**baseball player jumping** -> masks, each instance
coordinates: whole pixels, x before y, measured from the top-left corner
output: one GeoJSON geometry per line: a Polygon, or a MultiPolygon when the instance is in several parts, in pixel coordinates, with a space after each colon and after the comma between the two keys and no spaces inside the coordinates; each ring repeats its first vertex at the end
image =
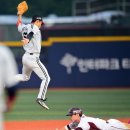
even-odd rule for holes
{"type": "Polygon", "coordinates": [[[22,38],[23,47],[25,51],[25,52],[22,58],[23,67],[22,70],[22,74],[19,74],[15,76],[15,79],[18,81],[28,81],[30,78],[32,71],[34,71],[42,81],[40,87],[39,93],[37,97],[37,103],[38,103],[44,108],[48,110],[49,108],[45,103],[46,99],[45,96],[47,91],[48,85],[50,81],[50,77],[47,70],[43,64],[41,62],[39,58],[40,53],[41,49],[41,33],[39,29],[43,24],[42,17],[37,15],[33,16],[32,19],[31,23],[26,25],[22,23],[22,14],[18,14],[18,19],[17,24],[18,30],[22,35],[23,40],[22,38]]]}

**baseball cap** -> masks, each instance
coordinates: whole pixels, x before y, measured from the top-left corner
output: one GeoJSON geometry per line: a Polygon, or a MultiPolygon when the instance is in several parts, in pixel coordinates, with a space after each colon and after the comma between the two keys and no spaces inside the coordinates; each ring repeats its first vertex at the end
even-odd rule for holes
{"type": "Polygon", "coordinates": [[[44,24],[41,16],[37,15],[34,15],[32,18],[32,22],[31,20],[32,23],[36,21],[37,20],[42,21],[42,26],[44,24]]]}
{"type": "Polygon", "coordinates": [[[68,110],[68,114],[65,116],[71,116],[77,114],[81,115],[82,117],[82,110],[79,108],[71,108],[68,110]]]}

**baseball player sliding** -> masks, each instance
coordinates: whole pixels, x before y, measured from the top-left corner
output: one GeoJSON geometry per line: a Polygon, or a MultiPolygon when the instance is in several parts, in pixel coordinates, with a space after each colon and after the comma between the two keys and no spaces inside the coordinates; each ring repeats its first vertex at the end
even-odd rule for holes
{"type": "Polygon", "coordinates": [[[28,81],[30,78],[32,71],[34,71],[42,81],[40,87],[39,93],[37,97],[37,103],[38,103],[44,108],[48,110],[49,108],[45,103],[46,99],[45,96],[47,91],[48,85],[50,81],[50,77],[47,70],[40,60],[39,57],[41,49],[41,33],[39,29],[43,24],[42,17],[38,15],[33,16],[32,19],[31,23],[26,25],[22,23],[22,17],[23,13],[27,11],[28,9],[27,3],[25,1],[21,3],[20,3],[17,8],[18,9],[17,16],[18,14],[18,19],[17,24],[18,30],[21,34],[23,39],[22,38],[23,47],[25,51],[25,52],[22,58],[23,67],[22,70],[22,74],[19,74],[15,76],[15,79],[18,81],[28,81]]]}
{"type": "Polygon", "coordinates": [[[80,108],[71,108],[70,110],[69,108],[68,114],[65,116],[70,116],[70,118],[72,122],[61,129],[55,129],[58,130],[130,130],[130,124],[124,123],[120,121],[115,119],[111,119],[107,120],[108,121],[102,119],[91,117],[85,116],[80,108]]]}

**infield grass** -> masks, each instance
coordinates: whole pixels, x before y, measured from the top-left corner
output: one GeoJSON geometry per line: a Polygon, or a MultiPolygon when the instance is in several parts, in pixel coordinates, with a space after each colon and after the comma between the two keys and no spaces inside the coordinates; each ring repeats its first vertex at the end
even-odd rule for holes
{"type": "Polygon", "coordinates": [[[24,89],[26,90],[19,90],[16,102],[13,108],[13,111],[5,114],[5,120],[48,120],[63,119],[67,119],[69,118],[65,116],[69,108],[74,107],[78,107],[82,108],[85,114],[89,116],[92,116],[102,118],[129,118],[130,116],[130,89],[48,89],[47,96],[46,96],[48,99],[46,103],[50,108],[50,110],[46,110],[36,103],[36,98],[38,93],[38,89],[34,90],[28,90],[24,89]]]}

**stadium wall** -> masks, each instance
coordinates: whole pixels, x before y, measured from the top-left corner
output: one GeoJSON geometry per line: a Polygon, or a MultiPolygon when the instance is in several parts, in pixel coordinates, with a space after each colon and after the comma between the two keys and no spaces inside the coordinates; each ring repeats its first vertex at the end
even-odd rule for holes
{"type": "MultiPolygon", "coordinates": [[[[47,68],[51,78],[51,83],[50,81],[49,87],[105,87],[130,87],[130,79],[129,81],[130,73],[130,37],[128,36],[91,36],[89,37],[57,37],[49,38],[45,41],[42,44],[41,60],[45,65],[47,68]]],[[[20,73],[22,68],[22,62],[21,64],[22,58],[21,60],[23,52],[24,53],[21,46],[18,42],[5,42],[5,44],[9,45],[15,53],[20,73]]],[[[33,73],[29,82],[20,83],[18,86],[24,88],[32,88],[39,87],[40,83],[40,81],[37,76],[33,73]]]]}

